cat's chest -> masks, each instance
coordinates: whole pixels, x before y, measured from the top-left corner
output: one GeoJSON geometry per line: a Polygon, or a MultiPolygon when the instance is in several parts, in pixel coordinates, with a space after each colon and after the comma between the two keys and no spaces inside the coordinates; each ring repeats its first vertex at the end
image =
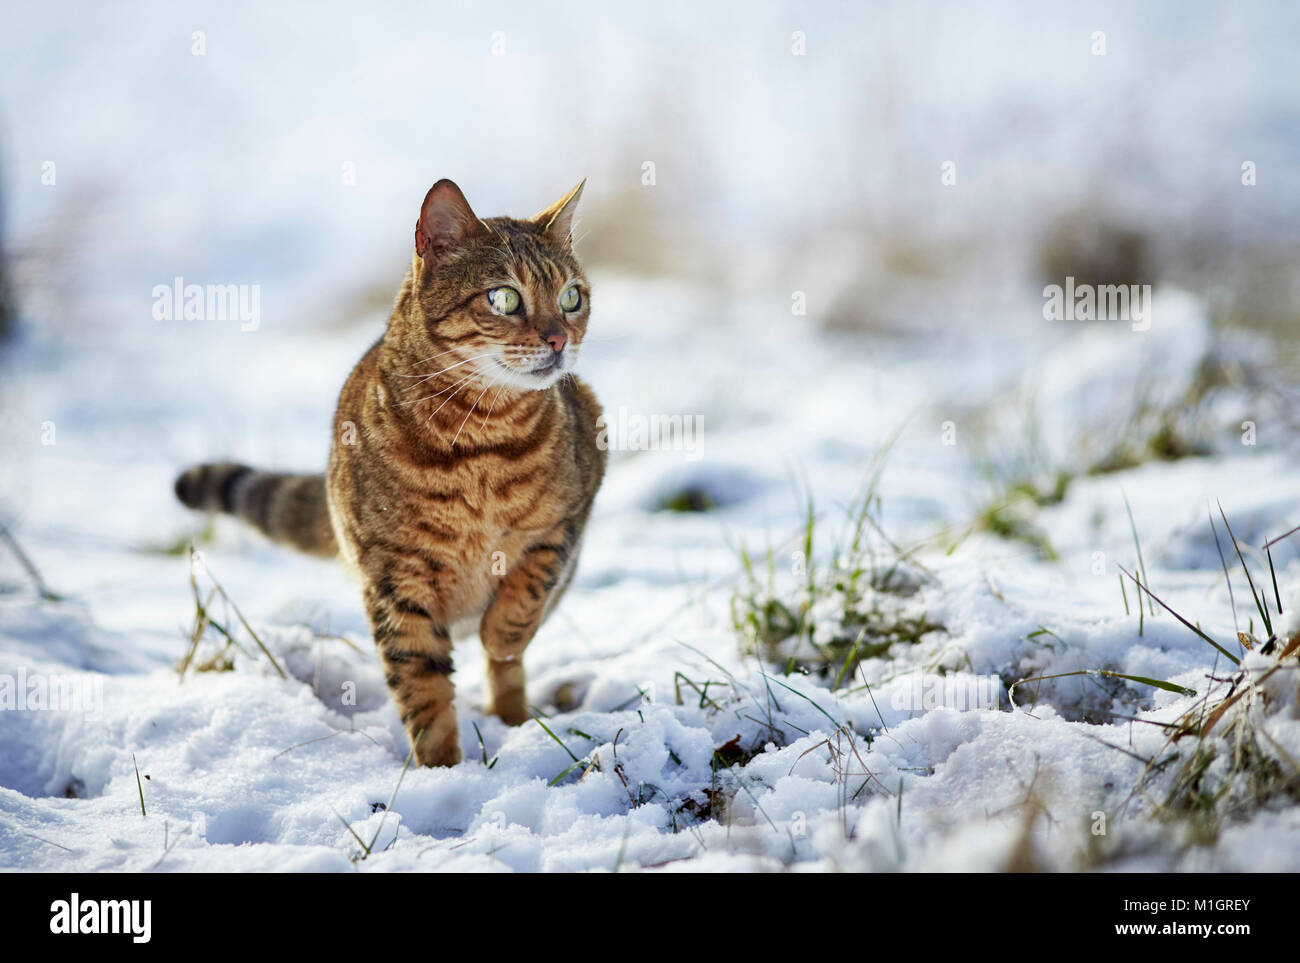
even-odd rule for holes
{"type": "MultiPolygon", "coordinates": [[[[564,521],[564,509],[557,492],[549,491],[541,475],[526,485],[518,484],[504,491],[500,472],[456,472],[454,497],[409,503],[403,520],[407,537],[401,540],[417,546],[439,560],[438,584],[457,598],[456,609],[477,613],[487,602],[503,578],[520,563],[537,544],[545,542],[564,521]]],[[[443,485],[453,480],[443,475],[443,485]]]]}
{"type": "Polygon", "coordinates": [[[478,557],[483,551],[504,553],[511,561],[564,522],[568,513],[562,467],[552,464],[549,459],[540,459],[529,465],[507,464],[461,465],[451,472],[431,472],[425,482],[436,486],[439,496],[432,501],[418,499],[431,522],[441,520],[463,550],[478,557]]]}

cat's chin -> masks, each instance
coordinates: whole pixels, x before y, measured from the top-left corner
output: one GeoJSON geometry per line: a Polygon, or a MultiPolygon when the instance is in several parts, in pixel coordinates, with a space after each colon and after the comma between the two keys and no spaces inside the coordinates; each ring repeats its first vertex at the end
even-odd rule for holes
{"type": "Polygon", "coordinates": [[[542,373],[530,372],[526,377],[531,383],[531,390],[539,391],[548,389],[560,381],[567,372],[565,366],[560,366],[542,373]]]}
{"type": "Polygon", "coordinates": [[[520,392],[547,390],[561,380],[568,373],[570,365],[563,363],[539,370],[521,370],[507,365],[503,362],[497,361],[492,376],[498,383],[502,383],[520,392]]]}

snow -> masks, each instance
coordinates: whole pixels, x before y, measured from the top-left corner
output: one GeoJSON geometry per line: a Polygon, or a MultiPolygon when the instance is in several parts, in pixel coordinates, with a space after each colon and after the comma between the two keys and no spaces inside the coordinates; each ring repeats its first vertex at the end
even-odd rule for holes
{"type": "MultiPolygon", "coordinates": [[[[1110,322],[1045,322],[1039,287],[1014,277],[1003,305],[974,307],[917,337],[832,335],[819,327],[870,270],[830,232],[800,252],[740,243],[722,278],[659,278],[594,264],[593,322],[580,367],[610,415],[701,418],[693,444],[623,451],[618,431],[574,586],[528,650],[529,696],[544,720],[512,729],[482,712],[485,666],[473,638],[455,652],[464,762],[452,769],[405,769],[408,747],[372,649],[357,588],[334,563],[292,555],[225,518],[211,529],[174,502],[170,483],[186,463],[230,457],[275,470],[319,470],[325,459],[333,401],[350,367],[378,333],[402,271],[409,202],[427,187],[430,157],[453,157],[480,213],[529,213],[602,149],[594,133],[545,132],[556,161],[494,185],[490,173],[508,130],[458,149],[416,115],[408,93],[435,52],[471,77],[453,114],[521,117],[566,94],[595,129],[626,111],[623,60],[645,66],[665,54],[653,37],[619,47],[615,22],[600,18],[569,83],[535,89],[529,80],[563,30],[523,11],[506,32],[518,59],[489,60],[492,19],[458,12],[429,50],[396,10],[381,9],[347,52],[335,34],[358,13],[340,7],[291,29],[270,11],[245,24],[215,5],[201,8],[212,51],[200,66],[189,59],[190,18],[154,10],[151,30],[77,48],[61,82],[36,89],[57,37],[43,29],[33,50],[3,37],[7,77],[35,86],[30,99],[3,92],[22,138],[12,150],[25,173],[46,157],[38,120],[75,89],[90,103],[51,124],[63,178],[118,185],[88,217],[110,240],[88,252],[67,315],[47,290],[21,340],[6,349],[0,392],[0,515],[60,600],[39,599],[12,554],[0,546],[0,679],[19,674],[94,681],[95,711],[0,709],[0,868],[15,870],[244,871],[1000,870],[1026,854],[1045,869],[1078,869],[1102,853],[1112,870],[1300,869],[1300,808],[1273,803],[1224,821],[1216,840],[1196,842],[1156,816],[1172,767],[1135,793],[1150,760],[1168,754],[1163,723],[1227,688],[1228,660],[1161,609],[1139,621],[1133,583],[1121,596],[1119,566],[1137,570],[1130,505],[1151,590],[1235,654],[1254,606],[1233,554],[1231,600],[1209,520],[1221,502],[1257,580],[1268,569],[1257,546],[1297,524],[1294,386],[1259,393],[1248,378],[1215,388],[1205,405],[1207,451],[1103,474],[1085,474],[1141,402],[1177,409],[1206,358],[1252,367],[1268,354],[1258,343],[1216,330],[1202,301],[1168,284],[1157,285],[1149,332],[1110,322]],[[774,554],[778,593],[790,598],[807,493],[819,520],[818,567],[879,457],[880,525],[934,575],[902,604],[942,628],[869,659],[842,685],[754,658],[731,623],[732,595],[746,583],[736,546],[774,554]],[[242,628],[230,671],[176,672],[195,620],[188,539],[286,674],[283,679],[242,628]],[[992,496],[987,460],[1032,474],[1059,467],[1075,475],[1063,497],[1031,517],[1059,558],[971,527],[992,496]],[[257,281],[265,286],[262,326],[151,319],[145,293],[178,275],[197,281],[257,281]],[[166,163],[113,127],[156,123],[127,104],[152,71],[171,79],[148,102],[179,124],[166,163]],[[237,166],[210,115],[248,88],[251,69],[266,100],[244,107],[245,153],[237,166]],[[1195,698],[1112,677],[1070,675],[1006,690],[1007,681],[1086,670],[1150,677],[1196,690],[1195,698]],[[356,63],[339,74],[271,56],[287,30],[322,63],[356,63]],[[710,494],[710,512],[664,512],[664,501],[691,488],[710,494]],[[336,190],[338,164],[355,158],[365,172],[356,195],[336,190]],[[811,292],[807,317],[789,313],[794,288],[811,292]],[[384,292],[375,303],[348,300],[371,285],[384,292]],[[1245,419],[1258,423],[1258,444],[1242,443],[1245,419]]],[[[874,157],[850,124],[838,149],[749,161],[789,132],[764,120],[844,81],[862,58],[811,59],[798,91],[746,62],[768,30],[784,54],[790,28],[785,11],[741,26],[691,8],[702,32],[733,30],[735,78],[686,45],[679,57],[705,85],[693,120],[713,131],[700,166],[737,177],[709,228],[725,237],[753,238],[753,208],[771,208],[763,227],[831,216],[867,177],[843,157],[874,157]]],[[[940,19],[913,120],[893,120],[904,158],[927,167],[960,145],[964,178],[993,177],[933,219],[981,219],[1004,203],[994,172],[1016,179],[1015,151],[1044,151],[1065,163],[1095,140],[1084,121],[1056,142],[1001,141],[972,127],[958,146],[920,122],[974,109],[943,51],[955,45],[1000,64],[982,107],[1007,105],[1018,88],[1007,44],[1039,63],[1060,58],[1018,32],[1065,30],[1035,21],[977,43],[955,7],[940,19]]],[[[1234,125],[1234,96],[1255,83],[1262,104],[1287,96],[1274,71],[1242,71],[1231,45],[1203,128],[1148,131],[1197,157],[1171,179],[1239,161],[1205,149],[1234,125]]],[[[1095,84],[1113,93],[1142,68],[1120,40],[1145,22],[1121,5],[1106,10],[1114,74],[1052,70],[1029,113],[1044,116],[1095,84]]],[[[17,237],[36,246],[67,211],[62,195],[22,186],[9,213],[17,237]]],[[[1253,719],[1280,748],[1300,760],[1294,693],[1273,676],[1253,719]]],[[[1300,629],[1300,537],[1274,547],[1284,638],[1300,629]]],[[[916,47],[921,25],[900,6],[886,28],[860,20],[841,42],[916,47]]],[[[1052,175],[1018,181],[1026,210],[1042,192],[1083,190],[1052,175]]],[[[664,202],[679,216],[710,187],[704,175],[664,202]]],[[[820,137],[841,129],[835,112],[790,122],[820,137]]],[[[914,299],[886,295],[892,318],[923,317],[914,299]]],[[[1285,184],[1271,202],[1280,222],[1299,205],[1285,184]]],[[[1261,161],[1285,155],[1280,134],[1256,143],[1261,161]]],[[[209,612],[233,630],[239,617],[218,597],[209,612]]],[[[222,649],[210,631],[196,662],[222,649]]],[[[89,13],[78,31],[107,29],[89,13]]]]}
{"type": "MultiPolygon", "coordinates": [[[[1171,617],[1125,615],[1114,566],[1132,562],[1125,493],[1138,521],[1150,582],[1162,599],[1223,641],[1233,639],[1233,618],[1206,516],[1207,497],[1221,494],[1242,539],[1283,531],[1295,452],[1236,453],[1227,441],[1218,454],[1081,479],[1037,519],[1062,556],[1056,564],[981,533],[919,555],[936,577],[909,601],[945,629],[863,663],[862,674],[840,690],[743,655],[727,609],[740,570],[733,544],[780,544],[798,532],[800,506],[784,473],[797,464],[828,526],[837,528],[887,425],[856,439],[836,411],[770,401],[762,421],[751,421],[749,398],[706,401],[691,369],[627,383],[621,373],[640,347],[629,339],[591,349],[583,362],[603,399],[645,412],[708,412],[700,460],[683,451],[615,452],[574,590],[528,651],[531,697],[562,746],[535,722],[512,730],[482,712],[482,662],[472,639],[457,648],[463,763],[453,770],[402,770],[408,748],[370,647],[356,590],[331,563],[295,557],[222,518],[202,557],[289,676],[283,680],[246,638],[230,672],[175,673],[194,614],[187,558],[156,550],[203,526],[170,501],[169,480],[178,462],[221,443],[205,435],[226,369],[186,371],[193,389],[170,410],[166,444],[138,433],[140,395],[104,390],[93,417],[34,366],[22,397],[61,426],[58,444],[26,453],[19,537],[63,602],[36,600],[10,558],[0,573],[13,590],[0,599],[0,672],[93,673],[104,682],[98,712],[32,711],[0,714],[0,853],[10,869],[480,870],[747,869],[989,869],[1004,865],[1021,836],[1030,789],[1051,815],[1032,830],[1044,854],[1083,852],[1094,811],[1140,840],[1159,830],[1145,810],[1116,814],[1165,736],[1155,727],[1099,715],[1171,720],[1193,700],[1134,683],[1077,676],[1017,688],[1014,712],[998,679],[1103,668],[1203,690],[1226,661],[1171,617]],[[687,480],[730,495],[714,513],[655,512],[655,498],[687,480]],[[714,773],[713,752],[738,737],[747,760],[714,773]],[[995,702],[954,709],[953,695],[993,691],[995,702]],[[676,673],[707,689],[715,709],[684,684],[678,705],[676,673]],[[714,789],[730,801],[698,820],[714,789]],[[755,445],[785,456],[755,459],[755,445]]],[[[943,448],[937,431],[946,394],[913,370],[945,371],[952,348],[911,348],[909,366],[877,368],[895,410],[916,412],[885,459],[879,490],[889,534],[905,543],[962,520],[976,472],[970,450],[943,448]]],[[[1130,866],[1242,865],[1228,840],[1269,838],[1270,866],[1300,848],[1297,813],[1265,809],[1206,852],[1154,846],[1130,866]]],[[[881,385],[864,381],[850,348],[809,345],[803,363],[849,407],[869,405],[881,385]]],[[[1076,385],[1132,378],[1084,329],[1069,378],[1057,378],[1049,411],[1066,425],[1076,385]]],[[[323,424],[273,405],[283,386],[267,381],[266,417],[258,425],[259,381],[240,392],[251,442],[274,465],[279,426],[323,424]]],[[[293,356],[312,382],[341,379],[340,348],[326,339],[286,335],[243,351],[293,356]]],[[[633,329],[646,284],[612,276],[599,290],[608,315],[633,329]]],[[[742,376],[748,359],[723,350],[724,333],[696,332],[698,356],[719,383],[742,376]]],[[[1284,542],[1274,554],[1284,600],[1300,591],[1300,558],[1284,542]]],[[[114,383],[113,368],[91,357],[71,362],[89,393],[114,383]]],[[[1280,738],[1300,752],[1295,724],[1277,721],[1280,738]]],[[[1009,358],[1007,399],[1020,392],[1009,358]]],[[[1176,383],[1197,357],[1166,373],[1176,383]]],[[[1169,324],[1204,328],[1196,314],[1169,324]]],[[[1238,609],[1247,589],[1235,572],[1238,609]]],[[[211,611],[234,625],[219,599],[211,611]]]]}

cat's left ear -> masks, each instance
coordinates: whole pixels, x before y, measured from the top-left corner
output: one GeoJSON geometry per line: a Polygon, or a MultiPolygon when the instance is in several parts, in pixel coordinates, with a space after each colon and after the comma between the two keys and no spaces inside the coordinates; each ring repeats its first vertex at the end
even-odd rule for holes
{"type": "Polygon", "coordinates": [[[532,218],[533,222],[541,225],[547,235],[565,245],[571,247],[574,216],[585,185],[585,178],[574,189],[554,204],[532,218]]]}

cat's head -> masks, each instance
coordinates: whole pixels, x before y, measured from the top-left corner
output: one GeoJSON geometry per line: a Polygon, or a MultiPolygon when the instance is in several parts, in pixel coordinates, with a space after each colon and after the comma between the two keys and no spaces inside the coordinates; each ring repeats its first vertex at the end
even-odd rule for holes
{"type": "Polygon", "coordinates": [[[531,219],[478,218],[455,183],[445,179],[435,183],[424,199],[416,227],[409,305],[402,336],[444,353],[436,359],[436,366],[460,377],[476,376],[483,381],[520,390],[543,390],[554,384],[575,366],[589,318],[590,288],[571,247],[574,218],[583,183],[531,219]]]}

